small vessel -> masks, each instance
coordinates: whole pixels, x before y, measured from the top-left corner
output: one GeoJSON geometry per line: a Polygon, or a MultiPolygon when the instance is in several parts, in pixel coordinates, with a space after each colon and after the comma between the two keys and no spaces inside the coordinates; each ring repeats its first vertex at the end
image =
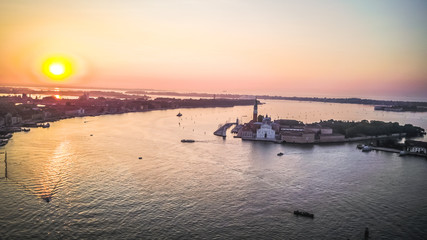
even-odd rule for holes
{"type": "Polygon", "coordinates": [[[277,156],[281,156],[285,154],[283,152],[279,152],[277,155],[277,156]]]}
{"type": "Polygon", "coordinates": [[[8,133],[4,135],[0,135],[0,139],[10,139],[13,135],[10,133],[8,133]]]}
{"type": "Polygon", "coordinates": [[[30,128],[22,128],[22,131],[27,132],[31,131],[30,130],[30,128]]]}
{"type": "Polygon", "coordinates": [[[359,149],[361,149],[366,145],[362,144],[358,144],[357,147],[359,149]]]}
{"type": "Polygon", "coordinates": [[[42,128],[49,128],[50,127],[50,123],[47,123],[42,125],[41,124],[42,128]]]}
{"type": "Polygon", "coordinates": [[[189,139],[182,139],[181,142],[186,143],[191,143],[195,142],[195,140],[189,139]]]}
{"type": "Polygon", "coordinates": [[[181,117],[183,115],[179,112],[176,116],[181,117]]]}
{"type": "Polygon", "coordinates": [[[363,152],[369,152],[373,149],[369,146],[363,146],[362,151],[363,152]]]}
{"type": "Polygon", "coordinates": [[[141,160],[143,158],[141,157],[137,158],[141,160]]]}
{"type": "Polygon", "coordinates": [[[295,212],[294,210],[294,215],[307,217],[312,218],[314,218],[314,214],[303,211],[296,210],[295,212]]]}

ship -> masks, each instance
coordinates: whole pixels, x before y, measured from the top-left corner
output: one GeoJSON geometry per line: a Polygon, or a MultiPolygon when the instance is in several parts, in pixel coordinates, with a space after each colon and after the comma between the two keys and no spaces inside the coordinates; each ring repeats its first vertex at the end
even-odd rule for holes
{"type": "Polygon", "coordinates": [[[312,218],[314,218],[314,214],[302,211],[296,210],[295,212],[294,210],[294,215],[307,217],[312,218]]]}

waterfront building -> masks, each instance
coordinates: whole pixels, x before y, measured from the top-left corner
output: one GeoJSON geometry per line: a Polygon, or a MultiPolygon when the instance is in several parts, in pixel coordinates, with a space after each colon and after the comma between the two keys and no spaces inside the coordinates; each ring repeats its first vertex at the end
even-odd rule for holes
{"type": "Polygon", "coordinates": [[[315,132],[319,134],[323,134],[327,135],[329,134],[333,134],[332,128],[326,127],[324,127],[319,124],[309,124],[304,127],[305,131],[306,130],[315,132]]]}
{"type": "Polygon", "coordinates": [[[345,140],[345,136],[341,134],[334,134],[330,133],[332,134],[320,134],[319,137],[319,142],[343,142],[345,140]]]}
{"type": "Polygon", "coordinates": [[[345,140],[345,136],[341,134],[334,134],[332,128],[324,127],[319,124],[311,124],[305,125],[301,122],[294,120],[285,120],[276,120],[275,122],[280,124],[280,140],[284,142],[297,143],[304,143],[327,142],[341,142],[345,140]]]}
{"type": "Polygon", "coordinates": [[[80,116],[84,115],[85,111],[83,108],[73,107],[75,108],[69,108],[65,111],[65,115],[68,116],[80,116]]]}
{"type": "Polygon", "coordinates": [[[253,120],[251,120],[251,121],[243,126],[239,132],[238,135],[241,136],[242,139],[246,139],[251,140],[255,138],[256,136],[257,126],[255,125],[253,120]]]}
{"type": "Polygon", "coordinates": [[[37,112],[32,114],[31,116],[31,120],[44,120],[45,118],[45,114],[42,112],[41,111],[37,111],[37,112]]]}
{"type": "Polygon", "coordinates": [[[18,124],[22,122],[22,118],[21,116],[16,114],[14,115],[10,114],[12,113],[7,113],[4,118],[4,125],[7,126],[12,126],[18,124]]]}
{"type": "Polygon", "coordinates": [[[282,131],[280,135],[280,137],[281,141],[291,143],[314,143],[315,141],[315,134],[314,132],[306,131],[282,131]]]}
{"type": "Polygon", "coordinates": [[[406,151],[412,153],[417,153],[427,155],[427,142],[411,140],[406,140],[405,143],[406,147],[406,151]]]}
{"type": "Polygon", "coordinates": [[[22,117],[18,115],[14,116],[11,118],[11,124],[14,125],[18,124],[22,122],[22,117]]]}

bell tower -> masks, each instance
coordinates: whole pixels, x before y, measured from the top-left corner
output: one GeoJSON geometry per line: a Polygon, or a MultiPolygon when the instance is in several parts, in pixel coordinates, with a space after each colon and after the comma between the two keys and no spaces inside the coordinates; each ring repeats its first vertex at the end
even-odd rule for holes
{"type": "Polygon", "coordinates": [[[255,99],[253,114],[253,121],[256,122],[257,122],[258,112],[258,102],[256,98],[255,99]]]}

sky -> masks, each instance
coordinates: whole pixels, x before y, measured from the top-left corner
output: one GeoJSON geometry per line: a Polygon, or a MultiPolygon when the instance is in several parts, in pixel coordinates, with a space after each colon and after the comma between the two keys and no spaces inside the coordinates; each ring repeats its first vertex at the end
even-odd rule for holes
{"type": "Polygon", "coordinates": [[[184,91],[248,93],[283,95],[373,95],[427,96],[427,1],[423,0],[239,0],[90,0],[59,1],[53,0],[6,0],[0,2],[0,85],[21,85],[67,87],[122,88],[159,89],[184,91]],[[64,80],[51,79],[43,72],[42,65],[49,56],[63,56],[73,63],[72,74],[64,80]]]}

